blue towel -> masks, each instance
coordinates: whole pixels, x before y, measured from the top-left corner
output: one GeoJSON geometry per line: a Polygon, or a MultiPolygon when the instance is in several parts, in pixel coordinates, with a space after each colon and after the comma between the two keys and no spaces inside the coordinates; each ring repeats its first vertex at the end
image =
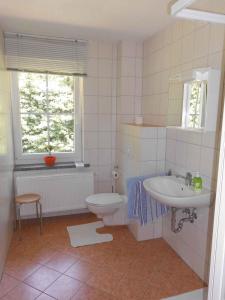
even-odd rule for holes
{"type": "Polygon", "coordinates": [[[127,180],[128,205],[128,217],[131,219],[139,219],[141,226],[145,225],[150,222],[151,222],[161,216],[167,214],[168,210],[167,206],[160,203],[152,198],[146,191],[143,185],[143,181],[148,178],[152,177],[154,176],[138,176],[140,177],[134,177],[127,180]]]}

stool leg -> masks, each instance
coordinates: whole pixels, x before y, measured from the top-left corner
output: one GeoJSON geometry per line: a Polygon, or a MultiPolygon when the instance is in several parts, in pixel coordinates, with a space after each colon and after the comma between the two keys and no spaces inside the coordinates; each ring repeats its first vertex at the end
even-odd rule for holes
{"type": "Polygon", "coordinates": [[[41,235],[43,231],[42,228],[43,227],[42,220],[42,205],[39,201],[39,206],[40,212],[39,210],[40,216],[40,233],[41,235]]]}
{"type": "Polygon", "coordinates": [[[36,201],[36,212],[37,220],[39,218],[38,205],[38,201],[36,201]]]}
{"type": "Polygon", "coordinates": [[[19,240],[22,240],[21,229],[21,218],[20,209],[21,205],[19,203],[18,208],[18,216],[19,230],[19,240]]]}

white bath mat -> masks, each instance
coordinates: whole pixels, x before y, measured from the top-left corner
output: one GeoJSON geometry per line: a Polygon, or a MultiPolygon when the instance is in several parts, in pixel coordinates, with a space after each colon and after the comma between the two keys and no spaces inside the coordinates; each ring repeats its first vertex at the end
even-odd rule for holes
{"type": "Polygon", "coordinates": [[[95,231],[97,230],[95,229],[104,227],[104,226],[103,222],[100,221],[86,224],[71,226],[67,227],[72,247],[76,247],[95,244],[100,243],[108,242],[113,240],[113,236],[110,234],[100,234],[95,231]]]}

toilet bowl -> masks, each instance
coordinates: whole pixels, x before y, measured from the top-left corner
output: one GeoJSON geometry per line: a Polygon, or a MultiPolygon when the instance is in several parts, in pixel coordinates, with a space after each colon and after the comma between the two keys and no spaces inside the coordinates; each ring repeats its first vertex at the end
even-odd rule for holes
{"type": "Polygon", "coordinates": [[[125,196],[122,196],[116,193],[102,193],[100,194],[95,194],[88,197],[87,197],[86,201],[88,209],[93,213],[97,215],[97,217],[102,219],[104,224],[107,225],[113,226],[114,225],[123,225],[128,224],[127,211],[127,200],[125,196]]]}

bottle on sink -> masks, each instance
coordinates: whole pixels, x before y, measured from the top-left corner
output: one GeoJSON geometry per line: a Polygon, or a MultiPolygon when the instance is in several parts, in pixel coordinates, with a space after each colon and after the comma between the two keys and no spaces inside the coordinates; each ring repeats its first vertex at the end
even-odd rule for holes
{"type": "Polygon", "coordinates": [[[201,177],[199,173],[200,172],[196,172],[195,176],[193,178],[192,182],[194,191],[199,192],[201,192],[203,187],[203,182],[201,177]]]}

